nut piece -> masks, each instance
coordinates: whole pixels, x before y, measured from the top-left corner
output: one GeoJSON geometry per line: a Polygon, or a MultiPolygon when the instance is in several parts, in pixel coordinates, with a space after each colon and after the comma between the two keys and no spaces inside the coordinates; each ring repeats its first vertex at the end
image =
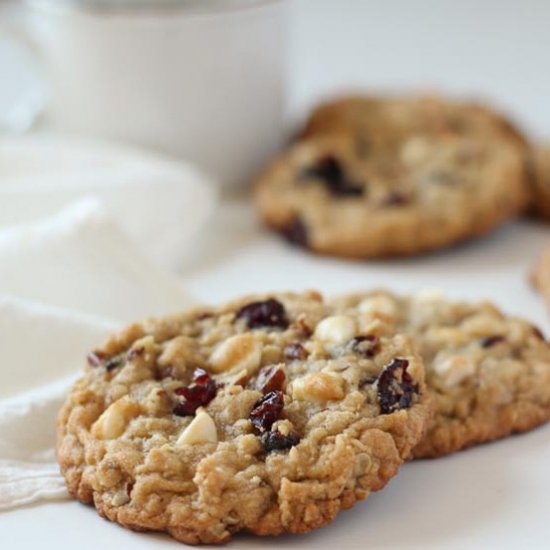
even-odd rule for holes
{"type": "Polygon", "coordinates": [[[336,373],[330,372],[319,372],[317,373],[310,373],[293,381],[292,386],[292,395],[294,399],[316,403],[322,403],[328,401],[334,401],[343,399],[345,393],[344,389],[345,385],[344,379],[336,373]]]}
{"type": "Polygon", "coordinates": [[[181,434],[176,442],[181,445],[187,444],[191,445],[199,443],[204,443],[208,442],[217,443],[218,440],[216,426],[209,414],[204,411],[199,411],[193,420],[181,434]]]}
{"type": "Polygon", "coordinates": [[[141,413],[141,408],[139,404],[131,400],[127,395],[111,404],[102,414],[92,427],[92,434],[99,439],[106,440],[117,438],[124,432],[129,422],[141,413]]]}
{"type": "Polygon", "coordinates": [[[112,497],[111,504],[114,506],[121,506],[129,502],[130,498],[126,489],[123,489],[114,494],[113,499],[112,497]]]}
{"type": "Polygon", "coordinates": [[[178,336],[166,342],[164,349],[158,359],[158,363],[161,367],[170,366],[174,367],[183,373],[188,365],[192,365],[196,367],[201,367],[203,366],[196,342],[192,338],[185,336],[178,336]]]}
{"type": "Polygon", "coordinates": [[[234,335],[226,340],[214,350],[210,357],[210,367],[213,372],[220,373],[232,370],[245,370],[250,374],[254,373],[260,365],[262,353],[262,344],[251,334],[245,333],[234,335]]]}
{"type": "Polygon", "coordinates": [[[345,343],[355,336],[356,326],[353,319],[344,315],[337,315],[325,318],[318,324],[315,330],[315,337],[320,340],[335,344],[341,344],[345,343]]]}
{"type": "Polygon", "coordinates": [[[467,318],[461,325],[461,329],[468,333],[470,335],[476,337],[480,337],[492,336],[496,334],[506,334],[506,326],[502,319],[494,315],[483,313],[478,314],[467,318]]]}
{"type": "Polygon", "coordinates": [[[456,356],[452,356],[440,362],[435,363],[433,368],[436,373],[443,378],[444,384],[449,387],[457,386],[467,378],[473,376],[477,370],[474,363],[471,359],[458,355],[456,356]]]}
{"type": "Polygon", "coordinates": [[[388,296],[380,295],[378,296],[372,296],[361,301],[358,307],[360,313],[375,317],[379,316],[386,317],[395,317],[398,312],[397,303],[388,296]]]}

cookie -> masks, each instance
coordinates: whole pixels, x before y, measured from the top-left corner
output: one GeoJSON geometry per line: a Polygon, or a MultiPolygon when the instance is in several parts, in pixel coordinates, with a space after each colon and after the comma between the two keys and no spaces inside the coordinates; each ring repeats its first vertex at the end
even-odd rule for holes
{"type": "Polygon", "coordinates": [[[531,202],[532,210],[535,214],[545,219],[550,220],[550,147],[539,147],[534,150],[532,154],[533,169],[532,188],[532,198],[531,202]]]}
{"type": "Polygon", "coordinates": [[[409,335],[416,342],[425,366],[428,391],[435,405],[435,414],[426,436],[413,450],[414,457],[437,457],[475,445],[531,429],[550,419],[550,347],[539,330],[527,321],[505,315],[490,303],[471,303],[447,301],[436,293],[420,293],[411,297],[400,297],[387,292],[378,292],[352,295],[339,299],[341,310],[355,308],[374,323],[380,321],[385,330],[390,326],[409,335]]]}
{"type": "Polygon", "coordinates": [[[524,142],[501,119],[478,107],[449,103],[434,99],[386,100],[356,100],[365,110],[359,112],[354,103],[344,109],[346,116],[314,114],[304,133],[305,138],[293,145],[260,176],[255,188],[255,203],[263,220],[290,240],[317,253],[356,258],[364,258],[414,254],[439,248],[486,233],[525,208],[528,196],[524,142]]]}
{"type": "Polygon", "coordinates": [[[423,367],[407,335],[373,335],[356,307],[337,313],[318,293],[310,293],[248,297],[218,308],[202,308],[171,317],[135,324],[122,331],[89,355],[86,371],[70,393],[59,416],[57,456],[70,493],[82,502],[93,503],[101,515],[132,529],[166,531],[176,539],[190,544],[227,542],[235,532],[246,531],[260,535],[306,532],[331,522],[338,512],[384,487],[423,436],[431,411],[425,391],[423,367]]]}

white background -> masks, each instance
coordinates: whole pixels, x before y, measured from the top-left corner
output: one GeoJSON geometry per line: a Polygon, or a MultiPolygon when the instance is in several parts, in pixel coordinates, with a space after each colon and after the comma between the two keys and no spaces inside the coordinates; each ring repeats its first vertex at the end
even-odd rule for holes
{"type": "MultiPolygon", "coordinates": [[[[383,0],[296,0],[291,9],[289,108],[296,119],[314,99],[339,89],[366,86],[377,89],[428,88],[496,99],[497,103],[511,112],[534,135],[550,137],[550,2],[539,0],[520,1],[383,0]]],[[[436,461],[409,463],[387,489],[341,515],[332,526],[306,536],[261,540],[251,537],[239,537],[231,547],[238,548],[414,548],[548,548],[550,537],[549,506],[550,470],[550,426],[533,432],[436,461]]],[[[485,239],[428,256],[384,262],[348,262],[312,257],[286,246],[274,236],[260,229],[248,205],[228,202],[196,245],[195,254],[185,273],[186,286],[204,300],[216,301],[253,290],[316,287],[329,292],[384,285],[399,290],[438,286],[451,296],[470,298],[490,297],[509,312],[521,314],[549,329],[545,307],[526,282],[528,271],[550,234],[548,225],[532,221],[514,221],[485,239]]],[[[177,544],[162,535],[137,535],[97,518],[93,509],[69,502],[0,514],[0,546],[7,549],[58,550],[179,548],[177,544]]]]}
{"type": "Polygon", "coordinates": [[[381,90],[399,90],[404,88],[443,90],[472,97],[490,98],[509,111],[534,134],[550,139],[550,2],[542,0],[295,0],[292,4],[291,62],[291,107],[295,113],[317,96],[337,90],[365,86],[381,90]]]}

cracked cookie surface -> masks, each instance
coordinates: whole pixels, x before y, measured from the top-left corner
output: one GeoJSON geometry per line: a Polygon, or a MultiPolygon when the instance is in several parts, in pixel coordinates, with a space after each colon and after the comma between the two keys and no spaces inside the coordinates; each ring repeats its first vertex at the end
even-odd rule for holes
{"type": "Polygon", "coordinates": [[[344,308],[356,307],[371,317],[373,321],[380,320],[384,326],[410,335],[417,345],[425,366],[427,387],[434,403],[435,413],[426,436],[413,450],[414,457],[432,457],[444,455],[470,446],[534,428],[550,418],[550,347],[539,330],[527,321],[505,315],[489,302],[469,303],[448,301],[436,293],[420,293],[415,296],[403,297],[383,291],[346,296],[335,300],[344,308]]]}
{"type": "Polygon", "coordinates": [[[406,99],[349,98],[320,107],[312,115],[300,140],[268,167],[258,180],[255,189],[255,203],[264,221],[292,241],[315,252],[357,258],[413,254],[435,249],[486,233],[525,208],[528,198],[525,142],[506,120],[476,105],[448,102],[432,98],[406,99]]]}
{"type": "Polygon", "coordinates": [[[132,529],[166,531],[178,540],[191,544],[227,542],[233,533],[246,531],[261,535],[305,532],[328,524],[340,510],[384,487],[423,436],[431,411],[425,391],[423,366],[409,338],[374,326],[356,307],[335,309],[316,292],[247,297],[218,308],[200,308],[178,315],[131,325],[89,355],[86,371],[69,395],[58,418],[58,459],[70,493],[82,502],[93,503],[101,515],[132,529]]]}

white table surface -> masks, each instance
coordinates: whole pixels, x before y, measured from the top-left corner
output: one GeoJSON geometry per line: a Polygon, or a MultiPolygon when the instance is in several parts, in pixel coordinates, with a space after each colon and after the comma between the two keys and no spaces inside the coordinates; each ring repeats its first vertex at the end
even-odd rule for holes
{"type": "MultiPolygon", "coordinates": [[[[542,0],[520,2],[493,0],[456,2],[452,0],[374,0],[367,2],[356,0],[295,0],[292,13],[289,111],[298,117],[312,101],[335,90],[357,86],[435,88],[492,98],[515,115],[535,135],[550,135],[550,73],[547,69],[550,49],[550,4],[542,0]]],[[[408,463],[386,489],[341,515],[333,525],[309,535],[271,539],[238,536],[230,548],[375,548],[423,549],[428,548],[549,548],[550,426],[438,460],[408,463]]],[[[487,238],[438,253],[410,259],[374,262],[347,262],[311,256],[289,246],[259,227],[248,204],[225,203],[207,231],[197,242],[193,258],[185,268],[185,285],[203,301],[219,301],[245,292],[279,289],[317,288],[328,293],[381,286],[404,291],[436,286],[453,298],[491,298],[508,312],[524,315],[550,332],[550,325],[543,303],[527,284],[527,272],[550,235],[550,226],[528,221],[512,222],[487,238]]],[[[134,534],[97,517],[93,509],[71,501],[0,513],[0,548],[23,550],[154,549],[182,547],[163,535],[134,534]]]]}

